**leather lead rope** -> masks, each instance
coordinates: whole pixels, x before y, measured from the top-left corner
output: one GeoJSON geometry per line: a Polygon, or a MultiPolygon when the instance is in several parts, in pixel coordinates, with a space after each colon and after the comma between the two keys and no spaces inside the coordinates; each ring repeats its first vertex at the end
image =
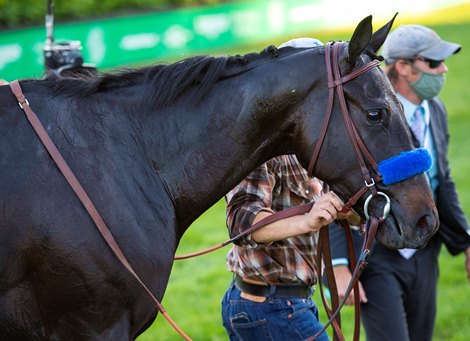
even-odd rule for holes
{"type": "MultiPolygon", "coordinates": [[[[307,340],[310,341],[314,340],[326,330],[331,323],[334,326],[341,309],[344,305],[352,290],[356,287],[355,294],[355,306],[359,307],[359,302],[357,286],[360,275],[367,265],[367,260],[370,253],[370,249],[379,225],[383,222],[382,218],[371,216],[367,223],[366,229],[366,233],[360,256],[358,261],[352,274],[352,278],[348,286],[344,297],[337,308],[331,316],[329,321],[312,337],[307,340]]],[[[355,324],[354,336],[354,340],[359,340],[360,334],[360,326],[355,324]]],[[[340,330],[336,337],[340,340],[345,340],[340,330]]],[[[321,277],[318,281],[321,287],[321,277]]],[[[356,317],[356,323],[361,321],[356,317]]],[[[358,313],[358,308],[356,308],[356,316],[358,313]]]]}
{"type": "Polygon", "coordinates": [[[319,240],[317,250],[316,260],[318,268],[324,263],[324,272],[327,278],[327,281],[330,292],[331,302],[331,308],[329,307],[327,298],[323,289],[323,284],[322,271],[317,270],[318,281],[322,300],[326,312],[333,329],[333,341],[344,341],[345,339],[341,331],[341,321],[340,314],[333,318],[334,313],[339,309],[339,300],[337,286],[334,277],[331,255],[329,237],[329,226],[324,226],[320,231],[319,240]]]}
{"type": "Polygon", "coordinates": [[[30,107],[28,101],[25,97],[17,80],[10,83],[10,87],[17,99],[20,106],[25,113],[28,120],[37,134],[39,138],[71,187],[80,200],[94,222],[106,242],[118,259],[140,284],[154,301],[159,311],[178,333],[186,340],[192,341],[176,324],[170,317],[162,305],[140,278],[134,270],[124,255],[110,231],[89,197],[83,188],[47,133],[37,116],[30,107]]]}
{"type": "Polygon", "coordinates": [[[307,213],[309,212],[313,205],[313,201],[309,203],[297,206],[281,211],[275,213],[271,215],[264,218],[243,232],[232,238],[227,240],[222,243],[201,251],[193,253],[175,256],[174,260],[180,260],[189,258],[205,254],[214,251],[223,247],[240,239],[273,222],[286,218],[307,213]]]}

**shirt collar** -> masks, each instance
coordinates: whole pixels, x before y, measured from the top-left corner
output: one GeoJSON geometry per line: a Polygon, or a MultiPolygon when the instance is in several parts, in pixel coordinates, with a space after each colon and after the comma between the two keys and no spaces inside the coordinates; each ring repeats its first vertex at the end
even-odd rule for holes
{"type": "MultiPolygon", "coordinates": [[[[411,102],[399,93],[397,92],[397,96],[403,105],[404,112],[406,120],[407,120],[408,124],[410,124],[415,111],[419,105],[417,105],[411,102]]],[[[430,117],[429,112],[429,104],[427,100],[423,100],[420,105],[421,106],[422,106],[424,110],[424,114],[425,124],[429,124],[430,117]]]]}

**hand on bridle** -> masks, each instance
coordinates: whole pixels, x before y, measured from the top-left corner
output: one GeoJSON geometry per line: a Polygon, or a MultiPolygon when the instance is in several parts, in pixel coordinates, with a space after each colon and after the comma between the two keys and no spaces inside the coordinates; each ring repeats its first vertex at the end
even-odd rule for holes
{"type": "Polygon", "coordinates": [[[346,219],[354,214],[352,211],[343,212],[344,202],[332,191],[330,191],[325,194],[317,197],[317,198],[309,213],[307,214],[308,222],[309,226],[312,231],[318,231],[322,227],[327,225],[338,219],[346,219]]]}

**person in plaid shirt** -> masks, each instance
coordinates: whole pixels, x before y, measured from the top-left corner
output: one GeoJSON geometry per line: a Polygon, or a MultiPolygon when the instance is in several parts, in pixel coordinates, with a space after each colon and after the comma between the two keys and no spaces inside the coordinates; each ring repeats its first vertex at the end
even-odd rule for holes
{"type": "MultiPolygon", "coordinates": [[[[222,317],[224,326],[231,340],[305,340],[312,336],[323,327],[318,320],[318,311],[310,297],[317,282],[317,277],[314,270],[316,249],[319,229],[337,219],[345,219],[353,213],[342,214],[343,203],[334,192],[322,193],[322,182],[309,177],[294,155],[284,155],[269,160],[251,173],[238,185],[226,195],[227,209],[227,225],[231,236],[235,236],[251,227],[255,223],[275,212],[308,202],[315,201],[309,213],[283,219],[267,225],[240,240],[229,252],[227,258],[228,270],[234,273],[234,278],[222,301],[222,317]]],[[[323,332],[317,341],[328,340],[327,332],[323,332]]]]}

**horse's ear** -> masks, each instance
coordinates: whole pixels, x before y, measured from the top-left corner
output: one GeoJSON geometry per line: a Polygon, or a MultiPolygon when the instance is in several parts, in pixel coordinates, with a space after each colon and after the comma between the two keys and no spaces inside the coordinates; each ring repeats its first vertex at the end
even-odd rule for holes
{"type": "Polygon", "coordinates": [[[398,11],[391,20],[385,25],[374,33],[372,36],[370,44],[374,52],[377,53],[377,52],[383,44],[387,36],[390,31],[394,21],[398,13],[398,11]]]}
{"type": "Polygon", "coordinates": [[[372,16],[370,15],[365,18],[359,23],[354,32],[351,38],[349,45],[349,62],[354,63],[357,58],[364,50],[369,44],[371,40],[372,34],[372,16]]]}

